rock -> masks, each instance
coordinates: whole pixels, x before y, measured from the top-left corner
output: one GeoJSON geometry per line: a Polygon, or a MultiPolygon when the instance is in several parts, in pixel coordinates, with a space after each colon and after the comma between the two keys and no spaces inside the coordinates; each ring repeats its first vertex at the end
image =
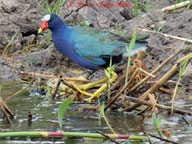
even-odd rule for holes
{"type": "Polygon", "coordinates": [[[0,28],[1,26],[0,33],[0,52],[4,51],[3,50],[10,41],[11,41],[11,45],[9,47],[7,52],[11,53],[16,51],[22,49],[22,45],[23,37],[28,36],[32,34],[37,34],[38,24],[36,23],[39,19],[39,14],[38,14],[36,6],[35,7],[36,4],[30,1],[8,0],[3,0],[1,1],[0,14],[0,28]],[[16,33],[18,34],[16,36],[13,40],[13,38],[16,33]]]}
{"type": "MultiPolygon", "coordinates": [[[[89,6],[82,7],[75,4],[80,1],[76,0],[75,2],[74,0],[71,6],[69,6],[68,2],[61,10],[61,15],[64,19],[65,22],[70,25],[78,24],[81,22],[85,21],[89,21],[94,27],[107,30],[111,27],[117,28],[118,27],[118,23],[121,23],[127,21],[133,14],[132,7],[127,7],[115,6],[115,4],[118,2],[114,0],[108,1],[110,0],[108,0],[103,3],[110,3],[114,5],[114,6],[110,7],[101,6],[100,1],[94,0],[91,1],[92,5],[88,7],[89,6]]],[[[88,4],[85,2],[81,5],[86,4],[88,4]]]]}
{"type": "Polygon", "coordinates": [[[5,57],[1,57],[0,60],[0,67],[1,65],[0,72],[0,81],[7,80],[15,80],[19,77],[15,76],[17,75],[13,70],[13,66],[12,68],[10,63],[12,63],[5,57]]]}

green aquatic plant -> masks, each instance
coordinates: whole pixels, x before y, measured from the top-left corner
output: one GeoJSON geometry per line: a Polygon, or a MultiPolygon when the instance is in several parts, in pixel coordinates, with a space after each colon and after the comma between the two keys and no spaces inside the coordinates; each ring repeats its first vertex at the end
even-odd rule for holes
{"type": "Polygon", "coordinates": [[[3,54],[5,54],[7,50],[12,44],[17,35],[19,31],[15,32],[15,33],[12,37],[11,39],[5,47],[2,53],[3,54]]]}
{"type": "Polygon", "coordinates": [[[129,71],[131,60],[131,56],[132,50],[135,44],[136,38],[136,31],[134,30],[133,34],[132,39],[129,46],[126,45],[127,52],[129,56],[128,57],[127,68],[126,72],[125,85],[129,84],[128,83],[128,77],[129,71]]]}
{"type": "Polygon", "coordinates": [[[171,109],[171,117],[173,114],[174,106],[174,102],[176,95],[179,84],[183,75],[187,65],[188,64],[190,59],[192,58],[190,57],[186,59],[180,64],[179,77],[179,78],[176,84],[172,98],[171,109]]]}
{"type": "Polygon", "coordinates": [[[50,13],[54,13],[58,15],[60,15],[61,8],[64,6],[65,2],[65,0],[56,0],[55,4],[53,5],[55,6],[51,6],[49,2],[49,0],[44,0],[43,3],[43,13],[45,14],[50,13]]]}
{"type": "Polygon", "coordinates": [[[91,23],[88,21],[84,21],[80,23],[80,26],[90,26],[91,23]]]}
{"type": "Polygon", "coordinates": [[[65,100],[64,100],[60,106],[58,114],[58,122],[61,130],[63,130],[62,125],[62,120],[67,109],[69,105],[74,99],[74,97],[70,97],[68,98],[65,100]]]}
{"type": "Polygon", "coordinates": [[[157,118],[156,114],[157,113],[153,112],[152,117],[156,128],[157,132],[161,138],[162,136],[162,134],[159,128],[160,128],[162,121],[162,117],[157,118]]]}
{"type": "Polygon", "coordinates": [[[36,137],[53,138],[64,137],[64,136],[72,138],[73,137],[86,137],[97,138],[101,138],[106,139],[106,136],[110,138],[111,139],[121,139],[138,140],[147,140],[147,137],[143,136],[134,136],[126,135],[110,134],[105,134],[105,136],[102,135],[98,133],[90,133],[74,132],[53,132],[37,131],[26,131],[28,132],[24,131],[26,132],[10,132],[0,133],[0,136],[1,138],[6,137],[36,137]]]}
{"type": "Polygon", "coordinates": [[[114,65],[112,65],[112,56],[110,59],[110,62],[108,70],[105,70],[105,73],[108,79],[108,101],[110,101],[111,89],[111,81],[110,83],[111,78],[111,74],[114,70],[114,65]]]}
{"type": "Polygon", "coordinates": [[[99,119],[101,119],[101,115],[103,117],[108,127],[113,134],[115,134],[115,132],[111,126],[108,120],[107,119],[106,115],[105,117],[105,112],[104,111],[105,107],[104,102],[101,106],[99,103],[100,110],[99,119]]]}
{"type": "Polygon", "coordinates": [[[142,10],[140,8],[139,10],[138,1],[138,0],[135,0],[135,16],[138,16],[140,11],[142,10]]]}

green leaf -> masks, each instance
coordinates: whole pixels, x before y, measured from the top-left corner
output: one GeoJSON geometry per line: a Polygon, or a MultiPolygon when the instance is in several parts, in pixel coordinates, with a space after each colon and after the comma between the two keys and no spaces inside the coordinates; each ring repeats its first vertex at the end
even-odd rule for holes
{"type": "Polygon", "coordinates": [[[135,44],[136,38],[136,30],[134,30],[131,42],[130,43],[129,48],[126,44],[126,49],[128,53],[129,57],[128,55],[127,69],[126,72],[125,85],[129,84],[128,83],[128,78],[129,74],[128,76],[131,61],[131,53],[133,48],[135,44]]]}
{"type": "Polygon", "coordinates": [[[100,107],[100,113],[105,116],[105,114],[104,110],[105,106],[103,102],[102,105],[100,107]]]}
{"type": "Polygon", "coordinates": [[[157,113],[153,112],[152,117],[155,124],[156,122],[156,114],[157,113]]]}
{"type": "Polygon", "coordinates": [[[85,26],[90,26],[90,22],[88,21],[84,21],[80,23],[80,25],[85,26]]]}
{"type": "Polygon", "coordinates": [[[62,120],[64,116],[64,112],[65,113],[68,106],[74,99],[74,97],[72,98],[68,97],[70,98],[68,98],[64,101],[63,102],[60,106],[58,114],[58,119],[59,125],[62,131],[62,120]]]}
{"type": "Polygon", "coordinates": [[[109,68],[109,73],[113,73],[111,72],[114,71],[114,65],[109,68]]]}
{"type": "Polygon", "coordinates": [[[132,50],[135,44],[136,38],[136,31],[134,30],[131,42],[130,43],[129,48],[132,52],[132,50]]]}
{"type": "Polygon", "coordinates": [[[184,60],[180,65],[180,66],[179,76],[180,80],[183,75],[186,67],[188,63],[189,59],[191,59],[191,57],[189,58],[184,60]]]}
{"type": "Polygon", "coordinates": [[[16,37],[19,31],[19,30],[16,32],[15,33],[11,39],[6,46],[3,51],[2,54],[4,54],[12,43],[16,37]]]}
{"type": "Polygon", "coordinates": [[[138,16],[139,12],[138,2],[139,1],[135,0],[135,15],[138,16]]]}
{"type": "Polygon", "coordinates": [[[164,27],[166,23],[163,23],[157,30],[157,32],[160,32],[163,27],[164,27]]]}
{"type": "Polygon", "coordinates": [[[108,79],[110,77],[110,73],[106,70],[104,70],[106,75],[107,75],[108,79]]]}
{"type": "Polygon", "coordinates": [[[50,8],[49,2],[50,1],[46,0],[47,12],[48,13],[52,13],[51,6],[50,8]]]}
{"type": "Polygon", "coordinates": [[[159,119],[158,117],[157,124],[157,128],[159,129],[162,121],[162,117],[160,117],[159,119]]]}
{"type": "Polygon", "coordinates": [[[156,113],[154,112],[153,111],[152,117],[156,128],[157,132],[161,138],[162,136],[160,129],[159,129],[162,121],[162,117],[161,116],[158,120],[156,117],[156,113]]]}

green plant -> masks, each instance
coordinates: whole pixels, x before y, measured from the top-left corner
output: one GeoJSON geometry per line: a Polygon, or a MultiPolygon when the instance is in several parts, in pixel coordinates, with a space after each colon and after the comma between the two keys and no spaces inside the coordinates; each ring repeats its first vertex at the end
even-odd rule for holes
{"type": "Polygon", "coordinates": [[[165,23],[161,24],[163,25],[159,25],[161,26],[155,31],[160,32],[161,30],[165,25],[165,23]]]}
{"type": "Polygon", "coordinates": [[[162,133],[161,133],[160,129],[159,129],[162,122],[162,117],[159,117],[158,120],[155,112],[153,112],[152,117],[157,131],[160,137],[162,137],[162,133]]]}
{"type": "Polygon", "coordinates": [[[111,89],[111,84],[110,80],[111,78],[111,74],[114,69],[114,64],[112,67],[112,55],[110,58],[110,62],[108,70],[109,71],[105,70],[106,77],[107,75],[108,79],[108,101],[110,101],[111,89]]]}
{"type": "Polygon", "coordinates": [[[175,3],[176,4],[183,2],[183,0],[176,0],[175,3]]]}
{"type": "Polygon", "coordinates": [[[59,125],[62,131],[63,128],[62,127],[62,120],[66,111],[66,110],[69,105],[74,99],[74,97],[70,97],[65,100],[63,102],[60,106],[58,114],[58,119],[59,125]]]}
{"type": "Polygon", "coordinates": [[[149,3],[147,2],[145,2],[145,6],[144,9],[147,13],[149,10],[149,3]]]}
{"type": "Polygon", "coordinates": [[[147,137],[143,136],[135,136],[125,135],[109,134],[105,134],[105,136],[102,135],[98,133],[93,133],[87,132],[89,133],[75,132],[53,132],[37,131],[27,131],[22,132],[8,132],[2,133],[1,131],[0,136],[1,138],[12,137],[28,137],[26,138],[35,137],[39,137],[48,138],[48,140],[55,138],[67,136],[66,137],[72,138],[77,137],[86,138],[93,138],[106,139],[106,136],[110,138],[111,139],[121,139],[138,140],[147,140],[147,137]]]}
{"type": "Polygon", "coordinates": [[[52,88],[51,87],[47,85],[43,85],[42,88],[43,89],[48,93],[46,95],[50,98],[52,95],[51,90],[52,92],[52,88]]]}
{"type": "Polygon", "coordinates": [[[175,6],[173,10],[173,13],[178,12],[180,12],[184,10],[185,9],[177,9],[176,5],[182,2],[184,2],[184,0],[176,0],[175,2],[175,6]]]}
{"type": "Polygon", "coordinates": [[[84,21],[79,24],[82,26],[90,26],[91,23],[88,21],[84,21]]]}
{"type": "Polygon", "coordinates": [[[142,9],[146,12],[152,11],[156,8],[154,7],[156,6],[152,5],[151,0],[150,2],[146,1],[145,2],[145,7],[142,9]],[[149,7],[149,5],[150,5],[150,6],[149,7]]]}
{"type": "Polygon", "coordinates": [[[144,7],[139,7],[138,0],[135,0],[135,4],[134,15],[137,17],[142,15],[138,14],[142,11],[143,11],[147,12],[152,11],[156,8],[155,7],[152,2],[153,1],[144,1],[144,5],[145,3],[144,7]]]}
{"type": "Polygon", "coordinates": [[[27,53],[30,47],[31,42],[30,41],[29,39],[27,42],[27,47],[25,49],[26,54],[27,53]]]}
{"type": "Polygon", "coordinates": [[[107,125],[112,133],[115,134],[114,130],[113,129],[108,121],[106,115],[105,117],[105,112],[104,111],[105,107],[104,102],[101,106],[99,103],[100,111],[99,118],[100,120],[102,115],[107,125]]]}
{"type": "Polygon", "coordinates": [[[173,114],[174,106],[174,102],[177,90],[182,77],[184,73],[186,67],[189,61],[189,59],[191,59],[191,57],[187,59],[185,59],[180,65],[179,78],[177,83],[176,84],[172,98],[171,109],[171,117],[173,114]]]}
{"type": "MultiPolygon", "coordinates": [[[[187,7],[188,10],[190,8],[192,4],[190,3],[187,7]]],[[[191,3],[192,1],[192,0],[190,1],[191,3]]]]}
{"type": "Polygon", "coordinates": [[[19,31],[15,32],[15,33],[12,37],[11,39],[5,47],[2,53],[3,54],[5,54],[8,48],[9,48],[16,37],[19,31]]]}
{"type": "Polygon", "coordinates": [[[50,2],[49,4],[49,0],[44,0],[43,3],[43,10],[44,14],[49,13],[54,13],[58,15],[60,15],[60,11],[63,6],[64,6],[65,0],[56,0],[54,7],[51,7],[50,2]]]}
{"type": "Polygon", "coordinates": [[[186,67],[189,61],[189,59],[192,59],[190,58],[187,59],[183,61],[184,62],[180,64],[179,78],[180,79],[181,79],[184,73],[186,67]]]}
{"type": "Polygon", "coordinates": [[[135,0],[135,16],[138,16],[140,11],[142,10],[140,8],[139,10],[138,1],[138,0],[135,0]]]}
{"type": "Polygon", "coordinates": [[[113,33],[122,37],[126,36],[125,35],[125,32],[124,32],[122,27],[120,26],[116,29],[109,29],[109,32],[113,33]]]}
{"type": "Polygon", "coordinates": [[[128,57],[127,68],[126,72],[125,85],[127,85],[128,81],[128,77],[129,71],[131,60],[131,56],[132,50],[135,44],[136,38],[136,31],[134,30],[131,42],[130,43],[129,48],[126,44],[126,48],[128,53],[128,57]]]}

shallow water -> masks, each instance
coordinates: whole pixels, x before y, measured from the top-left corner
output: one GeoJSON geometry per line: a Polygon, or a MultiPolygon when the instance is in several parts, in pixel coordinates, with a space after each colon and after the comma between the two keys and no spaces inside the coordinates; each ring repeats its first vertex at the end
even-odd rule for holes
{"type": "MultiPolygon", "coordinates": [[[[27,131],[60,131],[57,119],[57,115],[58,109],[63,99],[55,101],[50,101],[50,98],[46,95],[41,95],[35,91],[32,93],[25,91],[7,102],[7,103],[10,108],[15,114],[13,121],[13,125],[11,126],[4,121],[2,113],[0,116],[0,132],[27,131]],[[29,125],[28,120],[28,113],[31,112],[33,116],[32,123],[33,124],[29,125]]],[[[104,133],[110,133],[110,132],[104,121],[99,122],[98,117],[99,113],[91,111],[82,111],[78,110],[83,106],[74,102],[68,109],[63,120],[63,128],[65,132],[92,132],[94,133],[98,130],[104,133]]],[[[151,119],[147,119],[142,122],[142,118],[133,113],[107,112],[106,114],[111,125],[116,133],[120,134],[137,135],[141,135],[145,132],[151,133],[157,135],[154,125],[151,119]]],[[[160,128],[164,129],[167,128],[172,134],[173,140],[182,143],[186,144],[192,142],[192,128],[185,123],[179,115],[175,115],[175,117],[171,119],[167,119],[165,114],[163,118],[162,127],[160,128]]],[[[51,138],[47,139],[45,138],[7,138],[1,139],[0,143],[47,143],[45,144],[52,143],[79,144],[79,143],[100,144],[109,144],[113,142],[107,141],[95,141],[97,140],[88,141],[84,139],[70,139],[65,137],[63,138],[51,138]]],[[[0,85],[4,85],[0,94],[3,99],[11,95],[22,88],[22,86],[16,83],[11,82],[0,82],[0,85]]],[[[149,143],[145,141],[131,141],[130,144],[144,144],[149,143]]],[[[189,111],[192,108],[191,104],[183,104],[189,111]]],[[[192,122],[191,117],[187,116],[186,117],[190,123],[192,122]]],[[[159,143],[160,141],[153,139],[151,140],[155,143],[159,143]]],[[[125,141],[120,140],[121,143],[125,143],[125,141]]]]}

